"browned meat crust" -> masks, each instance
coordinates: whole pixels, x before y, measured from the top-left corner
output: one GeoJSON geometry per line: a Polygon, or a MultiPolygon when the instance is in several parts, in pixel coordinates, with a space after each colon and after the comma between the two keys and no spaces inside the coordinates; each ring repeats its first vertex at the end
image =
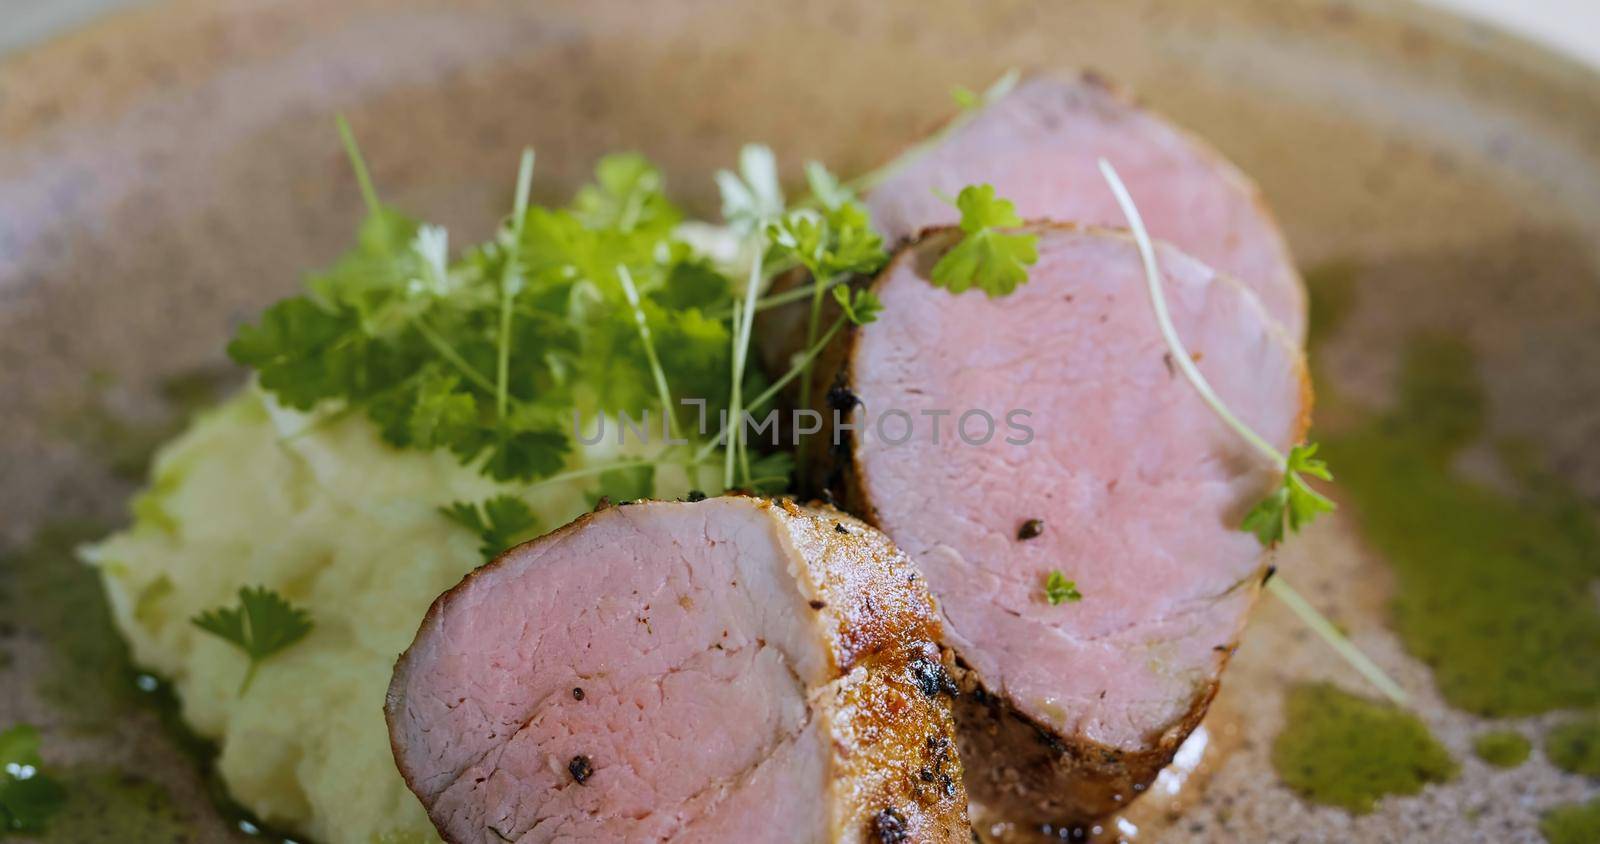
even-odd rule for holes
{"type": "MultiPolygon", "coordinates": [[[[1119,809],[1143,793],[1204,716],[1220,685],[1214,680],[1196,691],[1184,715],[1152,735],[1146,747],[1133,754],[1078,737],[1057,734],[1021,713],[1006,696],[989,691],[955,656],[950,669],[961,691],[955,706],[960,749],[978,827],[997,820],[1034,828],[1047,824],[1058,828],[1085,825],[1119,809]]],[[[878,513],[859,475],[855,440],[845,433],[839,447],[832,447],[832,410],[844,416],[853,402],[851,369],[860,327],[851,326],[817,359],[814,383],[822,385],[812,403],[824,418],[824,430],[800,445],[811,475],[802,479],[807,491],[832,502],[874,524],[880,524],[878,513]]],[[[939,250],[916,248],[943,238],[955,242],[956,228],[930,228],[900,249],[875,279],[858,281],[870,287],[889,277],[903,260],[936,260],[939,250]]],[[[1313,396],[1309,370],[1301,360],[1300,377],[1302,400],[1296,438],[1309,428],[1313,396]]],[[[803,343],[791,329],[786,352],[775,344],[769,355],[783,360],[803,343]]],[[[1034,230],[1086,228],[1068,223],[1029,223],[1034,230]]],[[[1219,653],[1218,676],[1232,652],[1232,644],[1219,653]]],[[[790,316],[778,326],[804,325],[790,316]]],[[[1259,576],[1248,588],[1259,592],[1259,576]]]]}
{"type": "MultiPolygon", "coordinates": [[[[957,754],[952,702],[956,686],[945,668],[949,658],[940,648],[940,620],[916,567],[881,532],[829,505],[750,499],[784,525],[807,568],[797,574],[802,589],[812,589],[810,605],[827,623],[836,673],[819,698],[819,716],[831,738],[836,756],[835,786],[845,809],[835,839],[840,842],[965,844],[971,837],[963,770],[957,754]]],[[[394,756],[407,785],[422,796],[418,784],[425,772],[413,770],[402,747],[405,696],[420,640],[399,657],[384,707],[394,756]]],[[[435,600],[419,629],[425,631],[449,601],[477,578],[494,573],[519,549],[508,550],[435,600]]],[[[603,516],[603,508],[517,548],[552,541],[603,516]]]]}

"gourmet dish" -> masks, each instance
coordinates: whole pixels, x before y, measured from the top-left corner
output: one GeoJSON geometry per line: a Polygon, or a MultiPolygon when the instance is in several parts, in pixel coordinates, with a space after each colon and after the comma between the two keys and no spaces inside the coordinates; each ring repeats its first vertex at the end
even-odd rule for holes
{"type": "MultiPolygon", "coordinates": [[[[1455,777],[1459,763],[1409,711],[1411,695],[1295,589],[1305,571],[1277,571],[1273,551],[1333,506],[1334,472],[1313,440],[1307,291],[1274,217],[1251,180],[1209,146],[1095,74],[1010,73],[982,92],[959,90],[950,121],[882,167],[849,178],[813,161],[786,191],[773,152],[753,143],[718,177],[720,220],[691,220],[672,202],[668,174],[632,151],[602,157],[591,182],[562,205],[533,202],[539,157],[524,153],[502,225],[478,245],[387,205],[348,124],[338,125],[366,210],[349,252],[239,329],[227,350],[249,381],[160,449],[126,528],[83,546],[134,663],[172,689],[184,728],[215,748],[215,772],[252,827],[314,842],[691,841],[967,842],[1104,838],[1186,749],[1203,750],[1202,724],[1261,592],[1271,592],[1364,688],[1301,687],[1288,702],[1302,722],[1336,724],[1305,749],[1284,738],[1280,776],[1302,799],[1356,811],[1455,777]],[[1398,763],[1376,760],[1367,741],[1327,739],[1342,728],[1395,752],[1398,763]]],[[[58,794],[28,727],[1,733],[0,830],[45,831],[58,794]]],[[[1563,770],[1599,776],[1600,727],[1579,720],[1549,753],[1563,770]]],[[[1568,703],[1597,701],[1592,631],[1566,632],[1568,703]]],[[[1600,822],[1591,803],[1545,824],[1550,841],[1578,841],[1600,822]]],[[[1478,755],[1518,765],[1529,740],[1516,733],[1484,733],[1478,755]]],[[[1453,644],[1423,636],[1420,656],[1452,681],[1453,644]]],[[[1539,711],[1498,699],[1480,710],[1539,711]]],[[[1355,482],[1384,484],[1368,465],[1355,482]]]]}

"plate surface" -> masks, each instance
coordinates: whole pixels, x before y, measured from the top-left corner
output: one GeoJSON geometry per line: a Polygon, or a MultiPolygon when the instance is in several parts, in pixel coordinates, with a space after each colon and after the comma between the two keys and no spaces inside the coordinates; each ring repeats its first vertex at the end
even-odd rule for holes
{"type": "MultiPolygon", "coordinates": [[[[1524,439],[1594,507],[1600,500],[1600,149],[1600,77],[1510,37],[1404,3],[1288,0],[1029,2],[715,2],[318,0],[223,4],[183,0],[120,15],[0,63],[0,431],[0,542],[20,548],[45,525],[119,523],[138,476],[139,444],[171,429],[182,387],[235,378],[221,351],[234,326],[296,287],[301,272],[329,261],[349,239],[361,202],[332,128],[335,112],[349,115],[386,199],[472,239],[483,236],[506,205],[520,146],[539,149],[539,193],[565,198],[604,150],[639,148],[664,166],[671,191],[696,211],[714,211],[711,173],[749,139],[771,143],[792,176],[808,156],[859,173],[915,138],[948,111],[951,85],[980,86],[1010,67],[1093,66],[1214,143],[1260,181],[1320,299],[1348,306],[1318,334],[1316,365],[1327,402],[1318,425],[1337,432],[1345,406],[1390,406],[1402,349],[1421,332],[1445,332],[1471,345],[1486,392],[1489,434],[1524,439]]],[[[1557,773],[1540,757],[1509,773],[1476,762],[1469,744],[1488,723],[1447,706],[1387,626],[1392,572],[1343,513],[1288,546],[1278,565],[1416,696],[1416,708],[1463,765],[1458,780],[1359,817],[1304,803],[1277,783],[1268,759],[1290,681],[1330,678],[1359,691],[1360,681],[1270,600],[1258,610],[1207,727],[1211,747],[1181,794],[1152,793],[1121,823],[1138,840],[1538,840],[1537,816],[1553,804],[1595,796],[1597,784],[1557,773]]],[[[23,719],[45,727],[52,755],[136,774],[155,816],[148,827],[215,841],[228,835],[193,764],[146,706],[128,705],[60,664],[115,665],[90,582],[61,554],[14,557],[0,572],[0,600],[44,603],[88,633],[70,642],[40,632],[26,612],[0,622],[0,725],[23,719]],[[25,585],[58,582],[59,593],[17,595],[25,585]],[[59,568],[44,581],[21,566],[59,568]]],[[[109,808],[100,823],[80,806],[82,840],[168,840],[162,831],[136,834],[109,808]]],[[[1508,722],[1538,731],[1550,717],[1508,722]]]]}

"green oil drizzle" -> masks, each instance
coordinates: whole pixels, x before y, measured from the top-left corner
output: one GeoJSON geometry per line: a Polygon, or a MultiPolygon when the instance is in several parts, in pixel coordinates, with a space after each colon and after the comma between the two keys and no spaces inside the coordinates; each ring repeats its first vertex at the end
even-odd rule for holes
{"type": "Polygon", "coordinates": [[[96,572],[74,557],[75,547],[105,534],[104,527],[88,521],[63,521],[42,528],[28,546],[0,555],[0,582],[6,585],[0,597],[0,616],[35,634],[50,648],[50,658],[36,679],[38,693],[58,709],[70,728],[91,734],[109,730],[137,702],[136,675],[126,647],[114,626],[96,572]]]}
{"type": "Polygon", "coordinates": [[[1572,804],[1555,808],[1544,815],[1539,824],[1539,830],[1550,844],[1592,844],[1600,840],[1600,798],[1584,804],[1572,804]]]}
{"type": "MultiPolygon", "coordinates": [[[[0,555],[0,619],[5,619],[4,635],[22,632],[38,637],[49,650],[48,658],[35,678],[37,694],[54,706],[67,730],[108,739],[126,718],[143,712],[157,715],[169,740],[193,760],[214,806],[228,824],[267,842],[290,840],[288,835],[260,823],[230,798],[214,768],[215,746],[190,730],[182,718],[179,702],[168,684],[136,668],[113,621],[96,571],[76,558],[75,547],[106,534],[106,528],[88,521],[62,521],[42,527],[27,546],[0,555]]],[[[68,802],[40,840],[47,842],[151,841],[201,840],[193,818],[172,809],[161,786],[118,770],[86,768],[51,771],[69,791],[68,802]]]]}
{"type": "Polygon", "coordinates": [[[1481,760],[1495,767],[1510,768],[1521,765],[1530,756],[1532,745],[1528,738],[1518,732],[1511,730],[1498,730],[1480,734],[1474,738],[1473,747],[1474,752],[1481,760]]]}
{"type": "Polygon", "coordinates": [[[51,772],[65,789],[66,801],[43,831],[31,835],[30,840],[46,844],[97,844],[101,842],[173,842],[195,840],[196,830],[194,819],[177,807],[167,790],[158,784],[124,772],[94,768],[68,768],[51,772]]]}
{"type": "Polygon", "coordinates": [[[1459,766],[1416,716],[1395,706],[1354,696],[1328,683],[1300,684],[1290,690],[1285,703],[1285,730],[1274,740],[1272,761],[1283,783],[1306,799],[1361,814],[1372,812],[1380,798],[1389,794],[1416,794],[1427,784],[1454,779],[1459,766]]]}
{"type": "Polygon", "coordinates": [[[1594,716],[1555,727],[1547,733],[1544,745],[1545,754],[1553,764],[1562,770],[1600,779],[1600,716],[1594,716]]]}
{"type": "Polygon", "coordinates": [[[1350,431],[1324,436],[1324,451],[1370,542],[1394,568],[1398,589],[1392,604],[1394,627],[1408,649],[1432,668],[1439,691],[1454,706],[1487,717],[1519,716],[1600,703],[1600,612],[1590,586],[1600,574],[1600,536],[1591,507],[1566,484],[1541,469],[1528,448],[1503,445],[1498,452],[1517,485],[1513,492],[1496,491],[1458,476],[1453,463],[1482,433],[1486,404],[1470,349],[1457,339],[1420,336],[1405,349],[1397,406],[1350,431]]]}

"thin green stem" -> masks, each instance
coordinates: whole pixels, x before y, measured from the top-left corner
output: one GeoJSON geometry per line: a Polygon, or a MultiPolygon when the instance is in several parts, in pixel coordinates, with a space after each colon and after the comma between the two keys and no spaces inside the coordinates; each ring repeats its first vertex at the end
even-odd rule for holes
{"type": "Polygon", "coordinates": [[[1156,318],[1173,362],[1183,373],[1213,412],[1245,441],[1276,465],[1287,466],[1286,456],[1235,416],[1216,394],[1196,365],[1177,334],[1170,317],[1152,244],[1139,212],[1121,179],[1110,163],[1102,157],[1099,166],[1128,221],[1142,260],[1149,294],[1156,313],[1156,318]]]}
{"type": "Polygon", "coordinates": [[[512,237],[507,249],[507,257],[500,282],[500,307],[497,350],[497,375],[495,389],[497,418],[502,420],[506,417],[509,393],[509,370],[513,301],[521,282],[520,254],[523,228],[528,206],[531,182],[535,161],[534,150],[526,147],[522,153],[517,180],[512,221],[512,237]]]}
{"type": "MultiPolygon", "coordinates": [[[[757,313],[787,304],[803,300],[813,295],[818,283],[814,282],[777,293],[762,297],[756,301],[755,309],[757,313]]],[[[848,275],[837,275],[822,284],[823,292],[847,281],[848,275]]],[[[779,267],[769,267],[768,278],[779,275],[796,266],[787,262],[779,267]]],[[[710,312],[708,316],[714,319],[725,319],[730,317],[732,313],[731,307],[710,312]]]]}
{"type": "Polygon", "coordinates": [[[493,394],[498,390],[496,384],[481,373],[467,361],[419,315],[412,323],[423,337],[437,352],[454,366],[475,385],[493,394]]]}
{"type": "Polygon", "coordinates": [[[1408,702],[1408,695],[1373,662],[1280,576],[1274,576],[1267,584],[1268,590],[1285,603],[1300,619],[1308,627],[1317,633],[1367,680],[1398,705],[1405,706],[1408,702]]]}
{"type": "Polygon", "coordinates": [[[741,405],[742,381],[739,363],[739,344],[740,334],[739,327],[742,323],[742,315],[743,303],[737,300],[734,305],[732,341],[734,345],[732,351],[733,363],[731,367],[732,378],[728,416],[717,438],[706,444],[707,448],[726,436],[727,440],[724,445],[724,470],[723,483],[724,489],[732,488],[733,484],[737,428],[733,427],[742,409],[741,405]]]}
{"type": "Polygon", "coordinates": [[[669,387],[663,368],[660,362],[646,318],[641,306],[638,292],[630,273],[625,265],[618,264],[617,273],[624,290],[625,296],[632,310],[637,330],[644,348],[648,363],[668,427],[673,437],[677,436],[678,430],[669,387]]]}
{"type": "MultiPolygon", "coordinates": [[[[827,287],[822,281],[812,283],[813,292],[805,340],[805,348],[809,349],[815,343],[820,323],[824,291],[827,287]]],[[[812,408],[812,368],[809,360],[801,367],[801,388],[799,405],[804,408],[812,408]]]]}
{"type": "Polygon", "coordinates": [[[259,660],[252,658],[249,663],[236,696],[242,697],[248,690],[256,676],[259,665],[259,660]]]}
{"type": "MultiPolygon", "coordinates": [[[[1173,361],[1215,414],[1249,444],[1276,465],[1288,472],[1287,457],[1236,417],[1215,393],[1193,362],[1173,327],[1162,289],[1159,269],[1149,235],[1136,206],[1114,167],[1102,157],[1099,166],[1129,224],[1143,264],[1149,293],[1161,331],[1173,361]]],[[[1360,673],[1396,703],[1404,705],[1406,694],[1368,658],[1278,575],[1268,582],[1268,590],[1287,604],[1306,625],[1321,637],[1360,673]]]]}
{"type": "Polygon", "coordinates": [[[743,301],[736,308],[729,422],[733,425],[724,467],[724,486],[731,489],[734,485],[734,465],[736,452],[744,447],[743,425],[739,424],[743,410],[742,401],[742,387],[755,311],[755,304],[759,296],[762,275],[765,220],[761,220],[755,230],[755,249],[743,301]]]}
{"type": "MultiPolygon", "coordinates": [[[[829,344],[846,322],[845,317],[840,317],[816,343],[802,354],[800,359],[787,372],[751,401],[748,406],[751,411],[757,410],[776,397],[778,393],[799,375],[801,364],[811,361],[829,344]]],[[[731,418],[717,436],[705,443],[695,455],[694,462],[699,462],[705,459],[728,429],[728,424],[732,424],[731,418]]]]}
{"type": "Polygon", "coordinates": [[[364,200],[369,215],[377,215],[382,208],[364,159],[361,154],[352,130],[346,118],[342,114],[336,117],[337,128],[364,200]]]}
{"type": "Polygon", "coordinates": [[[687,467],[694,467],[705,462],[703,457],[697,457],[687,462],[669,459],[642,460],[624,461],[572,470],[547,477],[524,487],[524,493],[541,487],[562,482],[596,476],[612,471],[667,465],[681,465],[687,467]]]}

